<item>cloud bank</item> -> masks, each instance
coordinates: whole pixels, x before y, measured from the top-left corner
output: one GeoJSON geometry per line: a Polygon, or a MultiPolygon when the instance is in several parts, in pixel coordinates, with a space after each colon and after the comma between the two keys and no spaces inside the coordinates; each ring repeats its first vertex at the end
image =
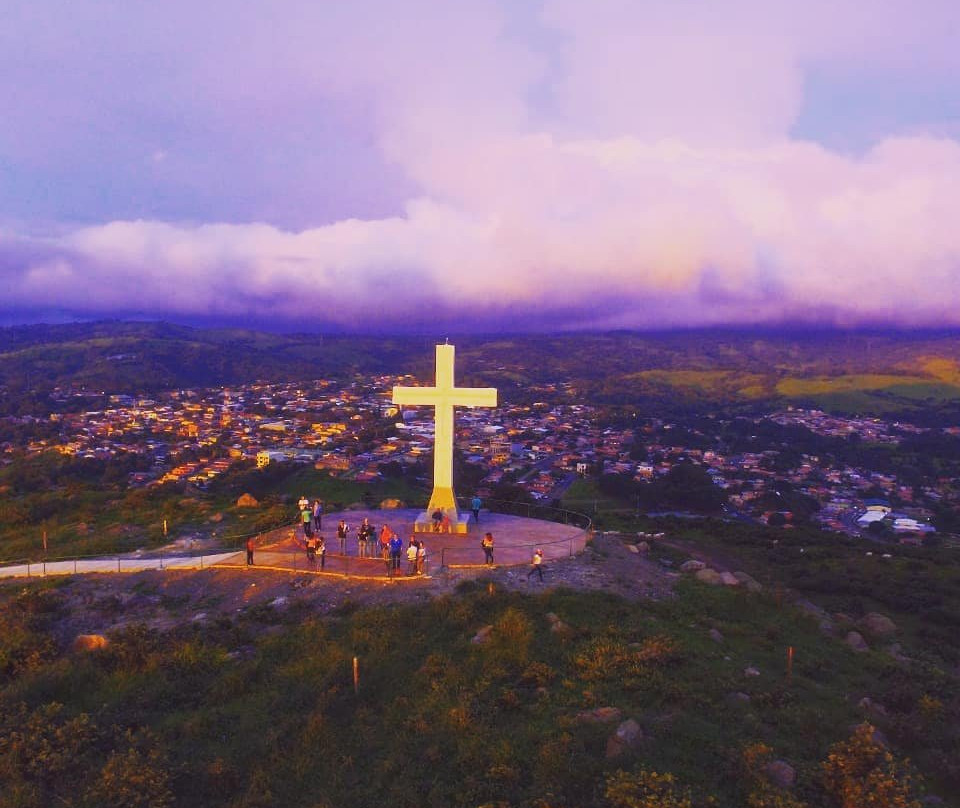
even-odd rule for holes
{"type": "MultiPolygon", "coordinates": [[[[0,30],[0,101],[22,100],[0,140],[0,201],[12,214],[0,229],[0,312],[59,310],[82,316],[132,314],[355,329],[616,328],[728,323],[960,325],[960,143],[951,133],[960,92],[925,111],[910,106],[896,127],[871,132],[868,147],[851,152],[795,130],[812,103],[809,76],[832,76],[846,86],[939,87],[960,69],[955,41],[960,15],[952,3],[790,4],[737,0],[729,4],[701,3],[555,0],[533,3],[366,0],[348,5],[291,3],[275,18],[213,2],[201,13],[178,1],[149,11],[82,1],[29,48],[0,30]]],[[[818,120],[825,133],[859,125],[838,111],[818,120]]],[[[34,5],[20,4],[17,25],[37,23],[34,5]]],[[[893,93],[886,118],[899,108],[893,93]]]]}

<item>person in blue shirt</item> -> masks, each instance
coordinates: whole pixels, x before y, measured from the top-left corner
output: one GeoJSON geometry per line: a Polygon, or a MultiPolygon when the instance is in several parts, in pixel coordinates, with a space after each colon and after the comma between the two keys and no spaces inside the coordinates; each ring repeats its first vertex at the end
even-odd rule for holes
{"type": "Polygon", "coordinates": [[[474,518],[475,523],[479,523],[479,515],[482,502],[479,496],[475,495],[472,499],[471,504],[471,508],[474,518]]]}
{"type": "Polygon", "coordinates": [[[403,550],[403,542],[399,535],[393,532],[389,540],[390,562],[391,569],[397,573],[400,569],[402,552],[403,550]]]}

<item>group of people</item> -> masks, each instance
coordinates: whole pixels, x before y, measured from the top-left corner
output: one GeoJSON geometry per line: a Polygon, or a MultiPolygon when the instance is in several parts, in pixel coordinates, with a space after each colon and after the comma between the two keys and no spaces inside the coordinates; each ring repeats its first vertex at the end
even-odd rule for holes
{"type": "MultiPolygon", "coordinates": [[[[357,558],[380,558],[387,562],[389,574],[399,574],[404,554],[403,540],[387,524],[383,524],[378,531],[365,516],[356,531],[357,558]]],[[[325,569],[326,553],[326,542],[320,531],[322,527],[323,503],[317,498],[312,505],[306,496],[302,496],[298,502],[304,544],[309,564],[315,567],[319,560],[320,570],[325,569]]],[[[424,542],[415,535],[409,539],[405,553],[408,564],[408,573],[412,575],[424,575],[426,548],[424,542]]],[[[480,544],[484,552],[484,564],[490,567],[494,566],[494,538],[492,532],[487,531],[482,538],[480,544]]],[[[335,528],[340,554],[347,554],[347,538],[352,529],[342,517],[335,528]]],[[[450,517],[438,508],[432,514],[434,532],[451,532],[450,517]]],[[[533,554],[527,579],[536,574],[543,582],[543,551],[537,547],[533,554]]],[[[470,503],[475,522],[479,521],[481,501],[476,495],[470,503]]],[[[253,564],[253,548],[248,545],[248,564],[253,564]]]]}
{"type": "MultiPolygon", "coordinates": [[[[398,574],[403,560],[403,539],[387,524],[381,525],[379,531],[371,524],[369,517],[365,516],[357,529],[357,558],[380,558],[387,562],[387,571],[392,575],[398,574]]],[[[318,529],[316,535],[306,530],[306,523],[304,519],[304,544],[307,554],[307,561],[314,567],[319,559],[321,571],[326,565],[327,547],[326,542],[318,529]]],[[[410,575],[423,575],[427,554],[426,544],[415,536],[411,536],[406,552],[410,575]]],[[[337,541],[341,555],[347,555],[347,538],[352,530],[344,518],[337,521],[337,541]]]]}
{"type": "Polygon", "coordinates": [[[325,567],[326,545],[323,535],[318,535],[306,538],[306,552],[308,563],[315,568],[318,558],[320,563],[320,569],[324,571],[325,567]]]}
{"type": "Polygon", "coordinates": [[[317,498],[311,506],[307,496],[302,496],[298,501],[298,509],[305,538],[311,538],[315,532],[319,533],[322,527],[323,503],[317,498]]]}

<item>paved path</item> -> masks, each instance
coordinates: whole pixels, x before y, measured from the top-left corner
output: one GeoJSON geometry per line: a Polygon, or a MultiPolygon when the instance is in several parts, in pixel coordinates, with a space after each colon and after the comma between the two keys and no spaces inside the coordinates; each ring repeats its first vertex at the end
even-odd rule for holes
{"type": "Polygon", "coordinates": [[[58,561],[38,562],[0,567],[0,577],[28,577],[88,573],[102,573],[135,572],[152,569],[200,569],[235,560],[243,561],[244,553],[235,551],[197,556],[190,555],[131,558],[108,557],[58,561]]]}

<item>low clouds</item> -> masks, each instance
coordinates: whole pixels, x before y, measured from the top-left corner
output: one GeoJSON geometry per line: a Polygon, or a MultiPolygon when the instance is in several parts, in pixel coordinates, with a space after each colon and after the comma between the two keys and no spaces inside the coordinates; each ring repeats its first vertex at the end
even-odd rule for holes
{"type": "MultiPolygon", "coordinates": [[[[550,1],[527,5],[486,2],[390,4],[370,0],[331,11],[320,4],[294,4],[270,26],[254,12],[233,16],[214,3],[196,20],[178,2],[146,29],[125,4],[104,30],[90,4],[82,3],[70,57],[80,66],[111,66],[101,48],[127,33],[132,43],[119,52],[137,65],[132,79],[119,73],[95,91],[77,77],[68,100],[35,77],[34,92],[48,92],[53,117],[81,130],[70,160],[107,161],[102,172],[111,182],[87,198],[106,198],[103,210],[31,216],[29,177],[76,178],[26,136],[34,124],[45,150],[68,138],[22,108],[0,143],[0,175],[13,178],[0,199],[17,219],[0,228],[1,312],[62,310],[81,316],[119,314],[274,321],[278,325],[363,329],[648,327],[715,323],[960,324],[952,303],[960,291],[960,142],[931,132],[949,130],[944,120],[905,120],[901,131],[877,132],[865,153],[841,153],[791,134],[805,103],[805,77],[810,70],[901,75],[911,81],[937,80],[960,67],[945,32],[957,24],[958,11],[931,1],[925,15],[893,2],[877,15],[810,2],[801,10],[739,0],[718,16],[714,4],[550,1]],[[94,113],[115,153],[82,129],[94,113]],[[904,65],[899,47],[923,47],[915,61],[904,65]],[[139,86],[150,103],[122,97],[139,86]],[[159,124],[146,140],[143,115],[159,124]]],[[[0,78],[0,101],[13,90],[0,78]]]]}

